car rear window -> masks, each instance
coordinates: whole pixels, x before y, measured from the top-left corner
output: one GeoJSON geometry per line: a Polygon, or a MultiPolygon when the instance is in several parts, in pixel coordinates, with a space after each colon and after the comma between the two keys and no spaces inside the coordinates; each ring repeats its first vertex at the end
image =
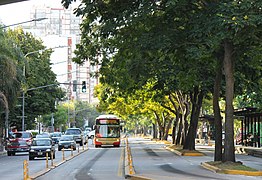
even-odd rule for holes
{"type": "Polygon", "coordinates": [[[51,141],[47,140],[34,140],[32,143],[33,146],[50,146],[51,145],[51,141]]]}
{"type": "Polygon", "coordinates": [[[65,133],[66,135],[75,134],[81,134],[81,131],[78,129],[68,129],[65,133]]]}

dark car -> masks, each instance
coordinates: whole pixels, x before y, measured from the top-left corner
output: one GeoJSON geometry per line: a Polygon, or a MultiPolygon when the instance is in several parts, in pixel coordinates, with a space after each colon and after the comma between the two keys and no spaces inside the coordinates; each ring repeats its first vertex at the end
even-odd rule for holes
{"type": "Polygon", "coordinates": [[[73,148],[73,150],[76,150],[76,143],[74,139],[73,135],[62,135],[59,141],[58,146],[58,151],[61,151],[63,149],[69,149],[73,148]]]}
{"type": "Polygon", "coordinates": [[[76,142],[77,143],[81,144],[79,145],[82,146],[84,141],[85,144],[86,143],[84,138],[83,135],[82,130],[79,128],[68,128],[65,133],[65,135],[73,135],[74,139],[76,142]]]}
{"type": "Polygon", "coordinates": [[[53,132],[55,133],[51,133],[51,137],[54,143],[55,142],[57,145],[61,137],[62,133],[60,132],[53,132]]]}
{"type": "Polygon", "coordinates": [[[53,159],[55,159],[55,146],[53,142],[50,138],[36,138],[34,139],[33,140],[31,146],[29,150],[29,160],[33,160],[36,157],[46,157],[46,152],[51,160],[51,154],[53,154],[53,159]]]}
{"type": "Polygon", "coordinates": [[[16,152],[28,152],[31,144],[32,142],[32,137],[33,137],[31,132],[15,132],[8,138],[7,142],[6,151],[7,149],[7,154],[8,156],[15,155],[16,152]]]}

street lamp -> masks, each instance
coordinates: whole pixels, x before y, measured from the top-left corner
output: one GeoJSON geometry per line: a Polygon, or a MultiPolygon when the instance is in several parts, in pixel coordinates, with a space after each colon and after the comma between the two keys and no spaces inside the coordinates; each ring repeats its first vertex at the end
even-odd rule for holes
{"type": "Polygon", "coordinates": [[[13,24],[0,27],[0,29],[3,29],[8,27],[15,26],[17,25],[26,23],[31,22],[41,21],[46,19],[48,18],[37,18],[27,21],[22,22],[13,24]]]}
{"type": "MultiPolygon", "coordinates": [[[[24,124],[25,126],[25,90],[23,90],[22,93],[22,131],[26,130],[25,129],[24,124]]],[[[55,46],[57,47],[43,49],[30,52],[29,52],[23,56],[25,57],[24,58],[28,57],[27,56],[32,54],[41,52],[47,49],[53,49],[60,48],[69,47],[67,46],[55,46]]],[[[25,64],[24,62],[23,70],[23,74],[24,78],[26,78],[25,74],[26,70],[25,64]]],[[[34,89],[36,88],[32,88],[32,90],[34,89]]]]}

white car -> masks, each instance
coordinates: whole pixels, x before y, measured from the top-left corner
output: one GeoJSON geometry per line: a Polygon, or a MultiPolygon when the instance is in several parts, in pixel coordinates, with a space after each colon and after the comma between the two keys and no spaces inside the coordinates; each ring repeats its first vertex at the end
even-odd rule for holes
{"type": "Polygon", "coordinates": [[[88,137],[89,139],[93,139],[95,136],[95,130],[93,130],[88,133],[88,137]]]}

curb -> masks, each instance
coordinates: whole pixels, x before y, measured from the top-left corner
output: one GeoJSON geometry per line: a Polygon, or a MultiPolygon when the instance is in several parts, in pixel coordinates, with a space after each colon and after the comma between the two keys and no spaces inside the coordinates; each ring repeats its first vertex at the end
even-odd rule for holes
{"type": "Polygon", "coordinates": [[[128,175],[124,178],[134,180],[152,180],[152,179],[141,176],[135,175],[128,175]]]}
{"type": "Polygon", "coordinates": [[[203,162],[202,164],[201,162],[201,166],[206,169],[207,169],[216,173],[227,174],[239,175],[254,176],[262,176],[262,171],[251,171],[235,170],[223,170],[217,167],[211,165],[207,163],[203,162]]]}
{"type": "Polygon", "coordinates": [[[63,161],[56,163],[58,164],[55,164],[49,168],[47,168],[38,172],[34,173],[33,175],[29,176],[28,180],[33,180],[47,173],[53,169],[54,169],[59,166],[72,159],[77,156],[78,156],[83,153],[87,151],[89,148],[86,149],[74,155],[67,158],[68,159],[62,160],[63,161]]]}
{"type": "Polygon", "coordinates": [[[205,156],[205,154],[201,152],[181,152],[177,150],[167,147],[166,148],[166,149],[175,153],[178,155],[183,156],[205,156]]]}

